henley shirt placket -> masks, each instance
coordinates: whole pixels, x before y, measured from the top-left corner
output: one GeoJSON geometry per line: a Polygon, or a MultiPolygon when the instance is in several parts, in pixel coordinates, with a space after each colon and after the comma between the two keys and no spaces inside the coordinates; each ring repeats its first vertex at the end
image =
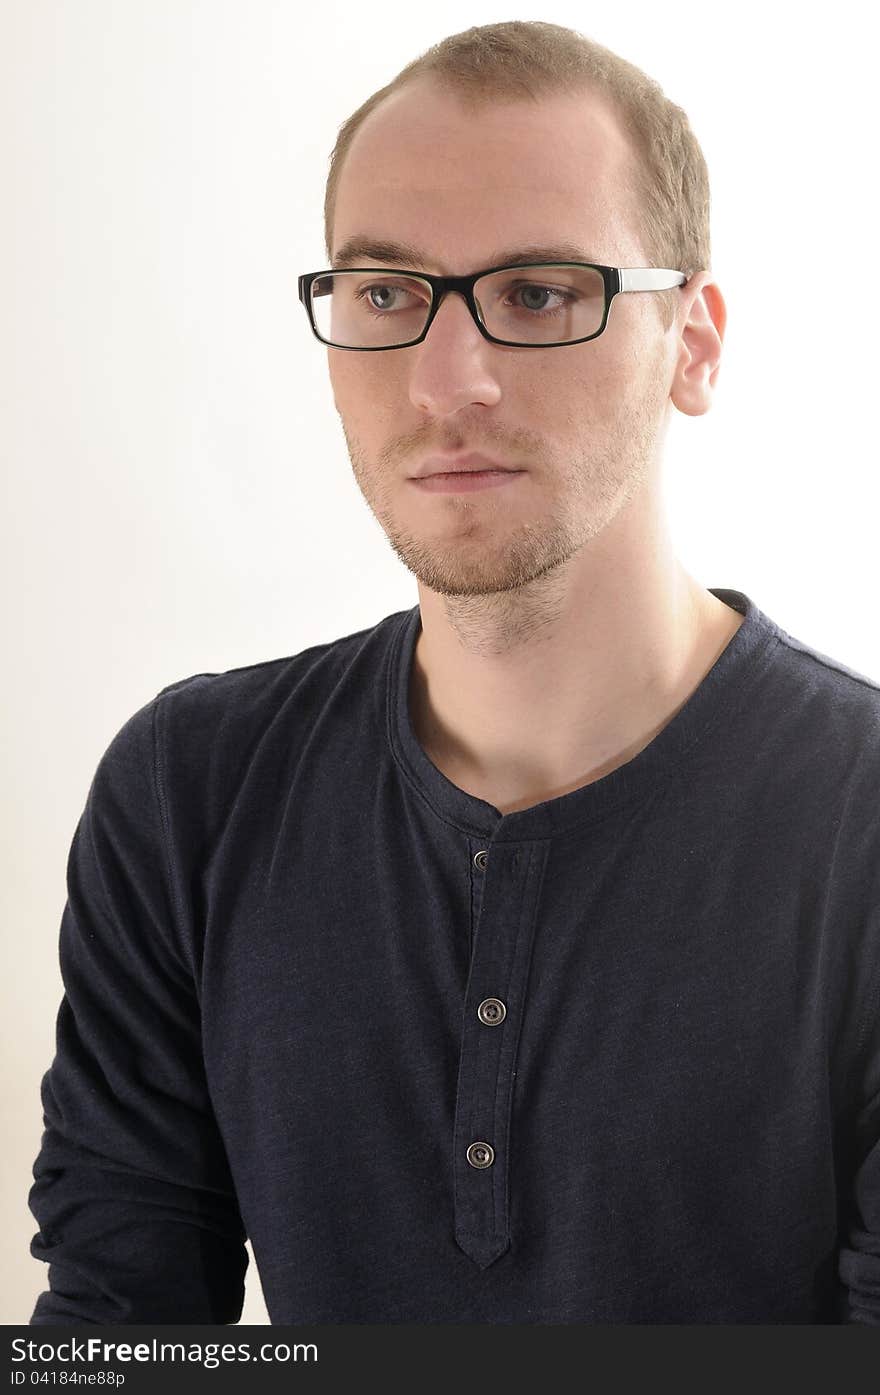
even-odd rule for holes
{"type": "Polygon", "coordinates": [[[510,1121],[518,1041],[524,1009],[541,887],[549,849],[549,840],[508,843],[494,841],[473,853],[479,907],[464,1005],[456,1101],[453,1156],[456,1242],[481,1269],[488,1266],[510,1246],[509,1209],[510,1121]]]}

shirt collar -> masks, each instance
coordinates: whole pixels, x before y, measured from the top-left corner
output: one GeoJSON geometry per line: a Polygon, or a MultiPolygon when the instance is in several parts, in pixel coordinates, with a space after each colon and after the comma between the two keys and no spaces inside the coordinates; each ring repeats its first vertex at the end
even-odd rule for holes
{"type": "Polygon", "coordinates": [[[744,621],[687,701],[664,727],[635,757],[597,780],[553,799],[503,815],[491,804],[459,788],[431,762],[415,735],[409,709],[409,685],[416,642],[422,627],[419,604],[404,612],[393,632],[388,677],[388,736],[392,753],[404,775],[439,817],[470,835],[503,842],[548,837],[607,814],[618,806],[662,793],[670,783],[687,776],[692,756],[703,740],[723,740],[724,725],[733,719],[749,688],[763,669],[782,632],[741,590],[712,587],[710,593],[746,616],[744,621]]]}

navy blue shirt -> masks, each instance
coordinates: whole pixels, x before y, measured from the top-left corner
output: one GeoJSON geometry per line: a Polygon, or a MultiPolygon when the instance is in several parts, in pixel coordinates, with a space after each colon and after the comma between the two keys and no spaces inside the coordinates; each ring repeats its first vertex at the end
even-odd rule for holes
{"type": "Polygon", "coordinates": [[[30,1252],[51,1266],[30,1323],[236,1323],[241,1312],[249,1235],[272,1323],[880,1323],[880,685],[788,635],[739,591],[711,588],[746,619],[688,700],[640,753],[605,776],[561,796],[507,814],[455,785],[427,759],[409,719],[409,681],[420,607],[289,657],[173,682],[125,722],[100,760],[71,846],[59,943],[64,986],[54,1058],[42,1081],[44,1128],[29,1201],[39,1227],[30,1252]]]}

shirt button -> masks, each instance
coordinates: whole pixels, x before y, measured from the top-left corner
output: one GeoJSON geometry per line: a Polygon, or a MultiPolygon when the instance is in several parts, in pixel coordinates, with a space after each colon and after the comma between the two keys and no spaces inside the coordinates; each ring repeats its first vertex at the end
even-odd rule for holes
{"type": "Polygon", "coordinates": [[[486,1025],[494,1026],[500,1024],[506,1016],[506,1007],[502,1001],[493,996],[482,1001],[477,1010],[478,1019],[486,1025]]]}
{"type": "Polygon", "coordinates": [[[467,1160],[473,1167],[481,1169],[488,1167],[494,1162],[494,1151],[490,1144],[482,1141],[478,1141],[471,1144],[467,1150],[467,1160]]]}
{"type": "Polygon", "coordinates": [[[481,850],[476,853],[473,859],[474,865],[481,870],[485,869],[488,855],[487,850],[481,850]]]}

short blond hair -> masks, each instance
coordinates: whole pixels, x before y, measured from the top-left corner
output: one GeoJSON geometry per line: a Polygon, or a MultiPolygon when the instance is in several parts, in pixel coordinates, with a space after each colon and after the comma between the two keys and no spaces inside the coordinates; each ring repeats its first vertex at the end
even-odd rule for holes
{"type": "MultiPolygon", "coordinates": [[[[328,170],[324,207],[326,253],[330,264],[338,182],[345,158],[358,128],[383,99],[415,79],[430,75],[472,110],[496,100],[540,101],[541,97],[589,91],[605,96],[629,139],[635,155],[629,212],[650,265],[683,271],[689,276],[710,266],[710,197],[707,164],[684,110],[666,97],[659,83],[631,63],[579,32],[547,21],[516,21],[474,27],[443,39],[405,66],[390,82],[370,96],[340,127],[328,170]]],[[[664,329],[671,327],[679,301],[677,289],[653,293],[664,329]]]]}

